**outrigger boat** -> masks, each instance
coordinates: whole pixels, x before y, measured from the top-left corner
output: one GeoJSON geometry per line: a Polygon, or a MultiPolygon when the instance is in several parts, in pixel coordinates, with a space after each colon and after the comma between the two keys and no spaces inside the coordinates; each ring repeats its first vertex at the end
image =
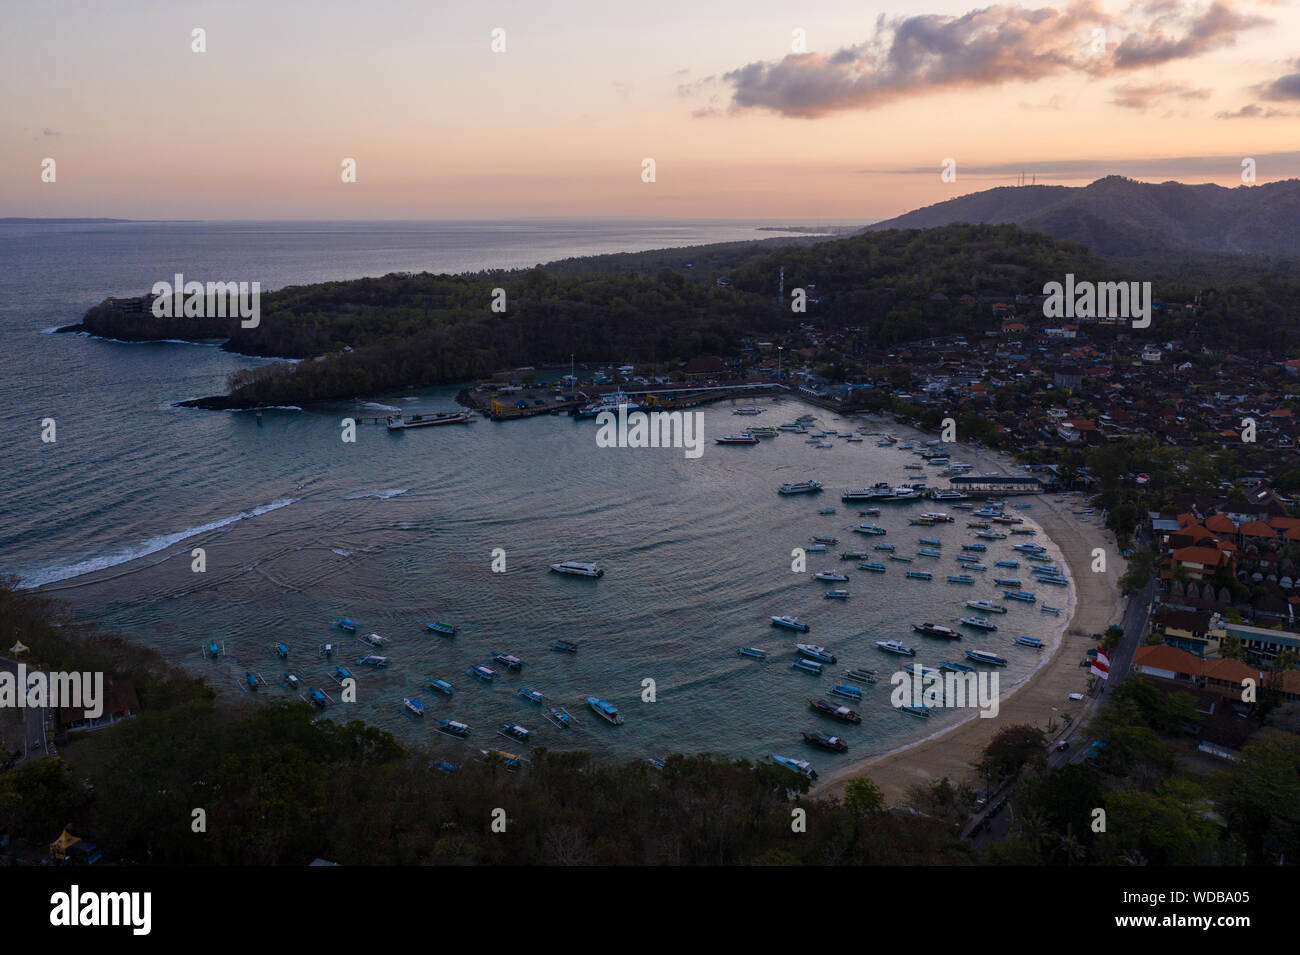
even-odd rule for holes
{"type": "Polygon", "coordinates": [[[349,633],[357,633],[358,625],[349,618],[343,617],[335,617],[332,622],[332,626],[349,633]]]}
{"type": "Polygon", "coordinates": [[[957,631],[951,628],[945,626],[928,623],[913,625],[913,630],[926,635],[955,640],[961,639],[961,634],[957,631]]]}
{"type": "Polygon", "coordinates": [[[931,716],[930,707],[922,705],[904,705],[897,708],[901,711],[912,715],[927,718],[931,716]]]}
{"type": "Polygon", "coordinates": [[[812,732],[802,732],[803,739],[810,744],[822,749],[835,752],[843,752],[847,750],[847,744],[842,738],[817,731],[812,732]]]}
{"type": "Polygon", "coordinates": [[[1019,636],[1014,639],[1013,643],[1023,646],[1041,650],[1045,647],[1045,642],[1038,638],[1027,636],[1019,636]]]}
{"type": "Polygon", "coordinates": [[[987,651],[975,650],[965,650],[966,657],[976,662],[999,666],[1006,666],[1007,662],[1005,659],[987,651]]]}
{"type": "Polygon", "coordinates": [[[818,514],[823,516],[828,515],[833,515],[836,513],[836,509],[833,507],[828,507],[826,508],[819,509],[818,514]]]}
{"type": "Polygon", "coordinates": [[[290,672],[285,672],[282,677],[282,681],[291,689],[298,690],[302,688],[302,682],[300,678],[296,673],[290,672]]]}
{"type": "Polygon", "coordinates": [[[962,550],[965,551],[980,553],[986,552],[987,548],[986,545],[980,544],[962,544],[962,550]]]}
{"type": "Polygon", "coordinates": [[[879,552],[886,552],[891,553],[895,551],[896,549],[895,545],[891,544],[880,544],[873,546],[873,550],[879,552]]]}
{"type": "Polygon", "coordinates": [[[1002,593],[1005,598],[1028,603],[1036,602],[1036,595],[1029,592],[1005,590],[1002,593]]]}
{"type": "Polygon", "coordinates": [[[389,665],[389,657],[373,654],[360,656],[357,661],[359,664],[374,668],[383,668],[389,665]]]}
{"type": "Polygon", "coordinates": [[[530,731],[517,724],[504,723],[498,733],[498,735],[520,742],[525,743],[529,742],[530,731]]]}
{"type": "Polygon", "coordinates": [[[854,724],[860,724],[863,720],[858,713],[848,707],[823,700],[810,698],[808,702],[810,709],[822,715],[844,722],[854,724]]]}
{"type": "Polygon", "coordinates": [[[438,732],[458,738],[465,738],[470,735],[471,729],[468,725],[458,721],[452,720],[438,720],[439,726],[438,732]]]}
{"type": "Polygon", "coordinates": [[[217,640],[214,639],[209,641],[207,648],[207,655],[212,658],[215,658],[221,655],[221,646],[217,640]]]}
{"type": "Polygon", "coordinates": [[[940,670],[952,672],[976,672],[973,668],[945,660],[940,662],[939,667],[940,670]]]}
{"type": "Polygon", "coordinates": [[[578,650],[579,644],[563,640],[555,640],[550,644],[550,648],[561,652],[574,653],[578,650]]]}
{"type": "Polygon", "coordinates": [[[765,651],[761,649],[752,647],[742,647],[737,649],[738,655],[758,659],[765,659],[767,655],[765,651]]]}
{"type": "Polygon", "coordinates": [[[848,551],[840,553],[840,560],[849,560],[853,559],[864,560],[869,558],[869,553],[860,551],[848,551]]]}
{"type": "Polygon", "coordinates": [[[444,695],[451,696],[454,692],[454,686],[442,679],[438,679],[426,678],[426,683],[435,691],[444,695]]]}
{"type": "Polygon", "coordinates": [[[810,779],[817,779],[817,772],[812,768],[808,761],[786,756],[772,754],[768,757],[773,761],[810,779]]]}
{"type": "Polygon", "coordinates": [[[1018,569],[1020,565],[1018,561],[1010,560],[1004,560],[1000,561],[996,561],[994,566],[1006,568],[1018,569]]]}
{"type": "Polygon", "coordinates": [[[466,674],[472,678],[480,682],[489,683],[493,681],[496,675],[495,671],[485,666],[480,665],[476,665],[466,669],[466,674]]]}
{"type": "Polygon", "coordinates": [[[791,669],[794,669],[820,676],[822,672],[823,664],[811,660],[800,658],[791,661],[791,669]]]}
{"type": "Polygon", "coordinates": [[[425,628],[430,631],[445,636],[454,636],[457,632],[458,628],[452,625],[435,621],[424,623],[425,628]]]}
{"type": "Polygon", "coordinates": [[[354,677],[350,670],[345,667],[336,667],[333,678],[336,682],[342,685],[345,680],[354,679],[354,677]]]}
{"type": "Polygon", "coordinates": [[[883,573],[887,570],[886,565],[880,562],[863,562],[858,565],[859,569],[879,573],[883,573]]]}
{"type": "Polygon", "coordinates": [[[872,523],[866,523],[864,524],[857,524],[852,527],[853,531],[869,535],[882,536],[887,534],[887,530],[872,523]]]}
{"type": "Polygon", "coordinates": [[[850,678],[859,680],[873,684],[877,682],[877,670],[874,668],[854,668],[847,671],[845,675],[850,678]]]}
{"type": "Polygon", "coordinates": [[[994,584],[1011,588],[1019,588],[1022,584],[1021,578],[1002,578],[994,577],[994,584]]]}
{"type": "Polygon", "coordinates": [[[332,658],[336,648],[334,644],[330,643],[321,644],[319,651],[319,655],[326,658],[332,658]]]}
{"type": "Polygon", "coordinates": [[[245,675],[245,679],[249,689],[254,691],[260,686],[266,686],[267,684],[264,678],[259,674],[249,671],[245,675]]]}
{"type": "Polygon", "coordinates": [[[364,635],[360,639],[369,644],[376,647],[381,647],[387,644],[389,641],[377,633],[372,632],[364,635]]]}
{"type": "Polygon", "coordinates": [[[974,628],[986,631],[994,631],[998,629],[996,625],[986,618],[978,617],[962,617],[959,621],[963,624],[974,628]]]}
{"type": "Polygon", "coordinates": [[[620,725],[624,723],[624,718],[613,704],[605,700],[592,696],[587,698],[587,702],[590,708],[600,717],[613,725],[620,725]]]}
{"type": "Polygon", "coordinates": [[[310,703],[320,709],[324,709],[334,701],[319,688],[314,688],[310,690],[307,698],[310,703]]]}
{"type": "Polygon", "coordinates": [[[773,625],[801,632],[808,632],[809,626],[793,616],[786,615],[774,616],[770,618],[773,625]]]}
{"type": "Polygon", "coordinates": [[[540,691],[534,690],[529,690],[522,688],[516,690],[516,695],[528,702],[540,705],[545,702],[545,696],[540,691]]]}
{"type": "Polygon", "coordinates": [[[922,538],[918,540],[918,544],[936,547],[941,547],[942,543],[939,539],[931,538],[922,538]]]}
{"type": "Polygon", "coordinates": [[[1061,612],[1060,608],[1053,607],[1046,605],[1040,605],[1040,611],[1052,615],[1059,615],[1061,612]]]}
{"type": "Polygon", "coordinates": [[[289,649],[285,644],[277,642],[272,647],[272,652],[281,659],[286,659],[289,654],[289,649]]]}
{"type": "Polygon", "coordinates": [[[423,717],[425,714],[425,706],[419,699],[407,697],[409,698],[403,698],[402,704],[408,714],[417,717],[423,717]]]}
{"type": "Polygon", "coordinates": [[[494,652],[490,655],[493,660],[511,671],[520,671],[524,665],[525,661],[513,655],[501,652],[494,652]]]}
{"type": "Polygon", "coordinates": [[[862,700],[863,690],[859,687],[849,684],[840,684],[832,686],[830,693],[856,700],[862,700]]]}
{"type": "Polygon", "coordinates": [[[946,577],[948,582],[962,584],[974,584],[974,578],[968,575],[950,575],[946,577]]]}
{"type": "Polygon", "coordinates": [[[827,553],[827,546],[823,544],[812,544],[804,547],[805,553],[827,553]]]}
{"type": "Polygon", "coordinates": [[[829,545],[833,545],[838,544],[838,540],[836,537],[824,536],[813,536],[811,538],[812,542],[829,545]]]}
{"type": "Polygon", "coordinates": [[[555,706],[551,706],[547,715],[548,720],[558,727],[564,729],[570,728],[573,722],[571,715],[561,707],[555,706]]]}
{"type": "Polygon", "coordinates": [[[912,562],[913,558],[910,556],[900,554],[892,553],[888,555],[888,559],[891,560],[901,562],[912,562]]]}
{"type": "Polygon", "coordinates": [[[903,646],[899,641],[889,640],[891,641],[876,641],[875,645],[884,651],[907,656],[915,656],[915,649],[903,646]]]}

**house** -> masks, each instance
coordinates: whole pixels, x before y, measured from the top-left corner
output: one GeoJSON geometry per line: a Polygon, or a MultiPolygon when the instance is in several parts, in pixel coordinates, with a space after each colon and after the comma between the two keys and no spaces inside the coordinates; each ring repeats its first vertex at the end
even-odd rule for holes
{"type": "Polygon", "coordinates": [[[134,685],[130,679],[105,677],[103,689],[102,711],[98,717],[88,718],[83,707],[60,707],[56,713],[60,737],[74,731],[93,730],[114,724],[139,712],[140,706],[134,685]]]}
{"type": "Polygon", "coordinates": [[[683,367],[683,372],[688,380],[718,379],[724,377],[727,371],[726,365],[719,358],[712,356],[701,356],[690,359],[683,367]]]}

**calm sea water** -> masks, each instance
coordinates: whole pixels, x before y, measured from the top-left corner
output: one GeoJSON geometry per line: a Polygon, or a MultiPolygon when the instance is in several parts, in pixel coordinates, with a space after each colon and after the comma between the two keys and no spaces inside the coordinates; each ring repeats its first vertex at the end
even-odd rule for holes
{"type": "MultiPolygon", "coordinates": [[[[256,362],[201,345],[116,343],[44,331],[71,322],[106,295],[139,294],[161,277],[263,275],[264,287],[403,270],[451,271],[528,264],[566,256],[768,236],[736,223],[344,224],[0,225],[0,327],[6,342],[0,390],[6,453],[0,490],[0,569],[69,602],[78,614],[134,636],[235,694],[249,669],[275,683],[286,669],[338,696],[329,676],[336,661],[350,665],[367,648],[328,625],[342,614],[389,639],[390,669],[359,672],[359,702],[345,711],[455,757],[465,749],[397,711],[403,696],[418,695],[434,715],[469,722],[476,746],[507,745],[493,731],[506,720],[534,729],[536,743],[627,756],[706,751],[760,757],[772,752],[806,756],[821,767],[846,757],[808,751],[797,735],[805,728],[843,733],[855,758],[937,731],[958,714],[920,720],[889,708],[887,680],[865,691],[862,727],[827,724],[807,710],[808,696],[825,696],[848,664],[895,670],[901,661],[874,648],[876,639],[903,638],[926,666],[960,656],[959,646],[992,648],[1012,661],[1002,675],[1003,690],[1029,673],[1039,656],[1009,643],[1020,632],[1046,637],[1058,620],[1014,603],[995,634],[970,633],[956,646],[908,632],[915,621],[955,624],[967,598],[998,596],[993,565],[1021,538],[989,543],[988,570],[973,588],[944,583],[968,534],[964,520],[934,528],[908,527],[909,505],[873,518],[891,531],[884,539],[852,534],[857,511],[838,504],[839,487],[918,479],[911,455],[867,441],[821,450],[788,433],[754,447],[717,447],[712,439],[753,423],[778,424],[810,410],[792,401],[761,401],[762,417],[736,418],[727,404],[704,410],[705,453],[694,461],[675,449],[597,449],[594,423],[549,417],[393,434],[364,424],[354,445],[339,440],[343,416],[451,408],[455,388],[400,393],[308,411],[216,413],[174,408],[175,400],[219,391],[227,373],[256,362]],[[812,624],[808,640],[833,647],[842,662],[819,678],[788,669],[795,635],[770,627],[769,616],[789,612],[812,624]],[[943,559],[890,564],[884,576],[862,572],[835,552],[887,541],[914,555],[918,536],[943,539],[943,559]],[[525,669],[480,686],[462,672],[497,650],[525,658],[525,669]],[[554,730],[515,690],[537,688],[579,718],[573,731],[554,730]],[[841,538],[829,555],[809,555],[809,574],[791,573],[791,550],[818,533],[841,538]],[[600,582],[551,575],[545,565],[561,559],[595,560],[608,569],[600,582]],[[825,600],[811,573],[826,566],[849,573],[849,601],[825,600]],[[611,699],[627,716],[621,728],[605,726],[581,706],[589,693],[611,699]],[[830,492],[817,497],[779,497],[777,485],[807,477],[823,481],[830,492]],[[459,688],[449,700],[426,691],[426,677],[447,679],[459,688]],[[460,626],[454,640],[422,632],[430,618],[460,626]],[[546,649],[557,637],[582,643],[576,656],[546,649]],[[210,661],[200,652],[210,638],[223,642],[226,656],[210,661]],[[765,663],[737,657],[741,645],[768,649],[765,663]],[[56,420],[57,443],[39,441],[44,418],[56,420]],[[191,572],[193,547],[206,549],[207,572],[191,572]],[[933,583],[905,580],[907,567],[933,571],[933,583]],[[334,663],[316,654],[325,640],[341,644],[334,663]],[[292,648],[287,666],[268,651],[277,640],[292,648]],[[505,550],[506,573],[492,573],[492,552],[505,550]],[[655,703],[642,701],[647,680],[654,681],[655,703]]],[[[821,426],[845,431],[856,425],[813,409],[821,426]]],[[[1064,606],[1067,594],[1046,587],[1048,602],[1064,606]]]]}

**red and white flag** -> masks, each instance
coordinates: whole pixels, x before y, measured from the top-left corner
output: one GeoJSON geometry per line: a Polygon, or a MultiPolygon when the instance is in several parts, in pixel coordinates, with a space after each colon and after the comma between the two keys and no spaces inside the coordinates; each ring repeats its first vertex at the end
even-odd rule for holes
{"type": "Polygon", "coordinates": [[[1099,649],[1089,671],[1105,680],[1109,678],[1110,659],[1099,649]]]}

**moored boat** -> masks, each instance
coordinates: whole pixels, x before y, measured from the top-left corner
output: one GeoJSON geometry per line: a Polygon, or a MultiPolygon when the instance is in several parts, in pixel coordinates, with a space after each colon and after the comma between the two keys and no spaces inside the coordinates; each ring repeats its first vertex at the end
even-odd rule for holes
{"type": "Polygon", "coordinates": [[[1023,646],[1035,649],[1043,649],[1045,645],[1044,641],[1039,638],[1027,636],[1019,636],[1014,639],[1013,643],[1023,646]]]}
{"type": "Polygon", "coordinates": [[[791,495],[813,493],[820,492],[823,488],[823,484],[818,481],[811,481],[796,482],[792,483],[788,482],[781,485],[778,489],[778,493],[785,495],[791,495]]]}
{"type": "Polygon", "coordinates": [[[966,600],[966,606],[973,609],[991,613],[996,613],[1003,614],[1008,612],[1007,608],[992,601],[985,599],[966,600]]]}
{"type": "Polygon", "coordinates": [[[817,778],[817,773],[811,766],[808,761],[786,756],[771,754],[769,757],[772,761],[784,767],[814,780],[817,778]]]}
{"type": "Polygon", "coordinates": [[[1030,592],[1003,590],[1002,593],[1005,598],[1022,602],[1031,603],[1036,602],[1036,595],[1030,592]]]}
{"type": "Polygon", "coordinates": [[[826,599],[847,599],[851,596],[849,590],[837,589],[835,590],[828,590],[823,593],[823,597],[826,599]]]}
{"type": "Polygon", "coordinates": [[[723,445],[750,445],[757,444],[760,440],[753,434],[747,431],[734,435],[728,435],[714,439],[716,444],[723,445]]]}
{"type": "Polygon", "coordinates": [[[834,653],[824,646],[800,643],[795,645],[798,652],[804,656],[825,663],[833,664],[838,661],[834,653]]]}
{"type": "Polygon", "coordinates": [[[350,633],[355,633],[359,626],[349,618],[343,617],[335,617],[332,622],[332,626],[350,633]]]}
{"type": "Polygon", "coordinates": [[[425,622],[425,628],[430,631],[445,636],[452,636],[456,635],[458,627],[445,623],[436,621],[425,622]]]}
{"type": "Polygon", "coordinates": [[[908,571],[905,576],[909,579],[928,581],[932,580],[932,575],[930,572],[914,571],[908,571]]]}
{"type": "Polygon", "coordinates": [[[880,562],[863,562],[858,565],[859,569],[879,573],[883,573],[887,570],[886,565],[880,562]]]}
{"type": "Polygon", "coordinates": [[[879,648],[887,652],[908,656],[915,656],[915,650],[905,646],[895,640],[887,641],[876,641],[875,645],[879,648]]]}
{"type": "Polygon", "coordinates": [[[839,684],[832,686],[830,692],[833,694],[856,700],[861,700],[864,691],[858,686],[850,684],[839,684]]]}
{"type": "Polygon", "coordinates": [[[438,720],[439,726],[439,732],[459,738],[464,738],[470,736],[471,729],[468,725],[462,722],[453,720],[438,720]]]}
{"type": "Polygon", "coordinates": [[[525,661],[511,654],[500,652],[492,652],[491,659],[512,671],[519,671],[524,665],[525,661]]]}
{"type": "Polygon", "coordinates": [[[848,579],[846,575],[832,571],[819,571],[814,576],[816,580],[828,582],[847,582],[848,579]]]}
{"type": "Polygon", "coordinates": [[[600,717],[613,725],[623,725],[624,719],[615,706],[610,702],[590,695],[587,699],[588,706],[600,717]]]}
{"type": "Polygon", "coordinates": [[[454,686],[445,680],[439,679],[426,678],[426,682],[430,688],[439,693],[450,696],[454,693],[454,686]]]}
{"type": "Polygon", "coordinates": [[[998,629],[996,625],[986,618],[980,617],[962,617],[959,621],[963,624],[974,628],[986,631],[994,631],[998,629]]]}
{"type": "Polygon", "coordinates": [[[771,616],[772,625],[801,632],[809,632],[809,626],[793,616],[789,615],[771,616]]]}
{"type": "Polygon", "coordinates": [[[605,572],[594,563],[575,561],[564,561],[549,565],[549,569],[554,572],[569,575],[597,578],[603,577],[605,572]]]}
{"type": "Polygon", "coordinates": [[[402,704],[405,710],[409,715],[422,718],[425,714],[425,706],[419,699],[411,697],[403,698],[402,704]]]}
{"type": "Polygon", "coordinates": [[[742,647],[738,649],[738,655],[758,659],[765,659],[767,655],[765,651],[761,649],[752,647],[742,647]]]}
{"type": "Polygon", "coordinates": [[[952,672],[976,672],[970,667],[945,660],[940,662],[939,667],[940,670],[952,672]]]}
{"type": "Polygon", "coordinates": [[[998,666],[1007,666],[1007,660],[990,652],[979,650],[966,650],[965,654],[967,658],[977,662],[998,666]]]}
{"type": "Polygon", "coordinates": [[[823,665],[822,663],[802,658],[798,658],[791,661],[791,669],[799,670],[805,672],[820,676],[822,672],[823,665]]]}
{"type": "Polygon", "coordinates": [[[495,671],[485,666],[479,665],[475,665],[466,669],[466,674],[477,681],[485,683],[489,683],[493,681],[496,675],[495,671]]]}
{"type": "Polygon", "coordinates": [[[955,640],[961,639],[961,634],[957,631],[948,627],[927,622],[928,623],[917,624],[913,626],[913,630],[926,635],[955,640]]]}
{"type": "Polygon", "coordinates": [[[579,646],[577,643],[556,639],[550,644],[550,648],[561,652],[574,653],[578,650],[579,646]]]}
{"type": "Polygon", "coordinates": [[[847,744],[842,738],[817,731],[812,732],[802,732],[803,739],[810,744],[822,749],[835,752],[843,752],[847,750],[847,744]]]}
{"type": "Polygon", "coordinates": [[[844,722],[859,725],[862,721],[860,714],[846,706],[819,699],[809,698],[808,702],[810,709],[822,715],[844,722]]]}

